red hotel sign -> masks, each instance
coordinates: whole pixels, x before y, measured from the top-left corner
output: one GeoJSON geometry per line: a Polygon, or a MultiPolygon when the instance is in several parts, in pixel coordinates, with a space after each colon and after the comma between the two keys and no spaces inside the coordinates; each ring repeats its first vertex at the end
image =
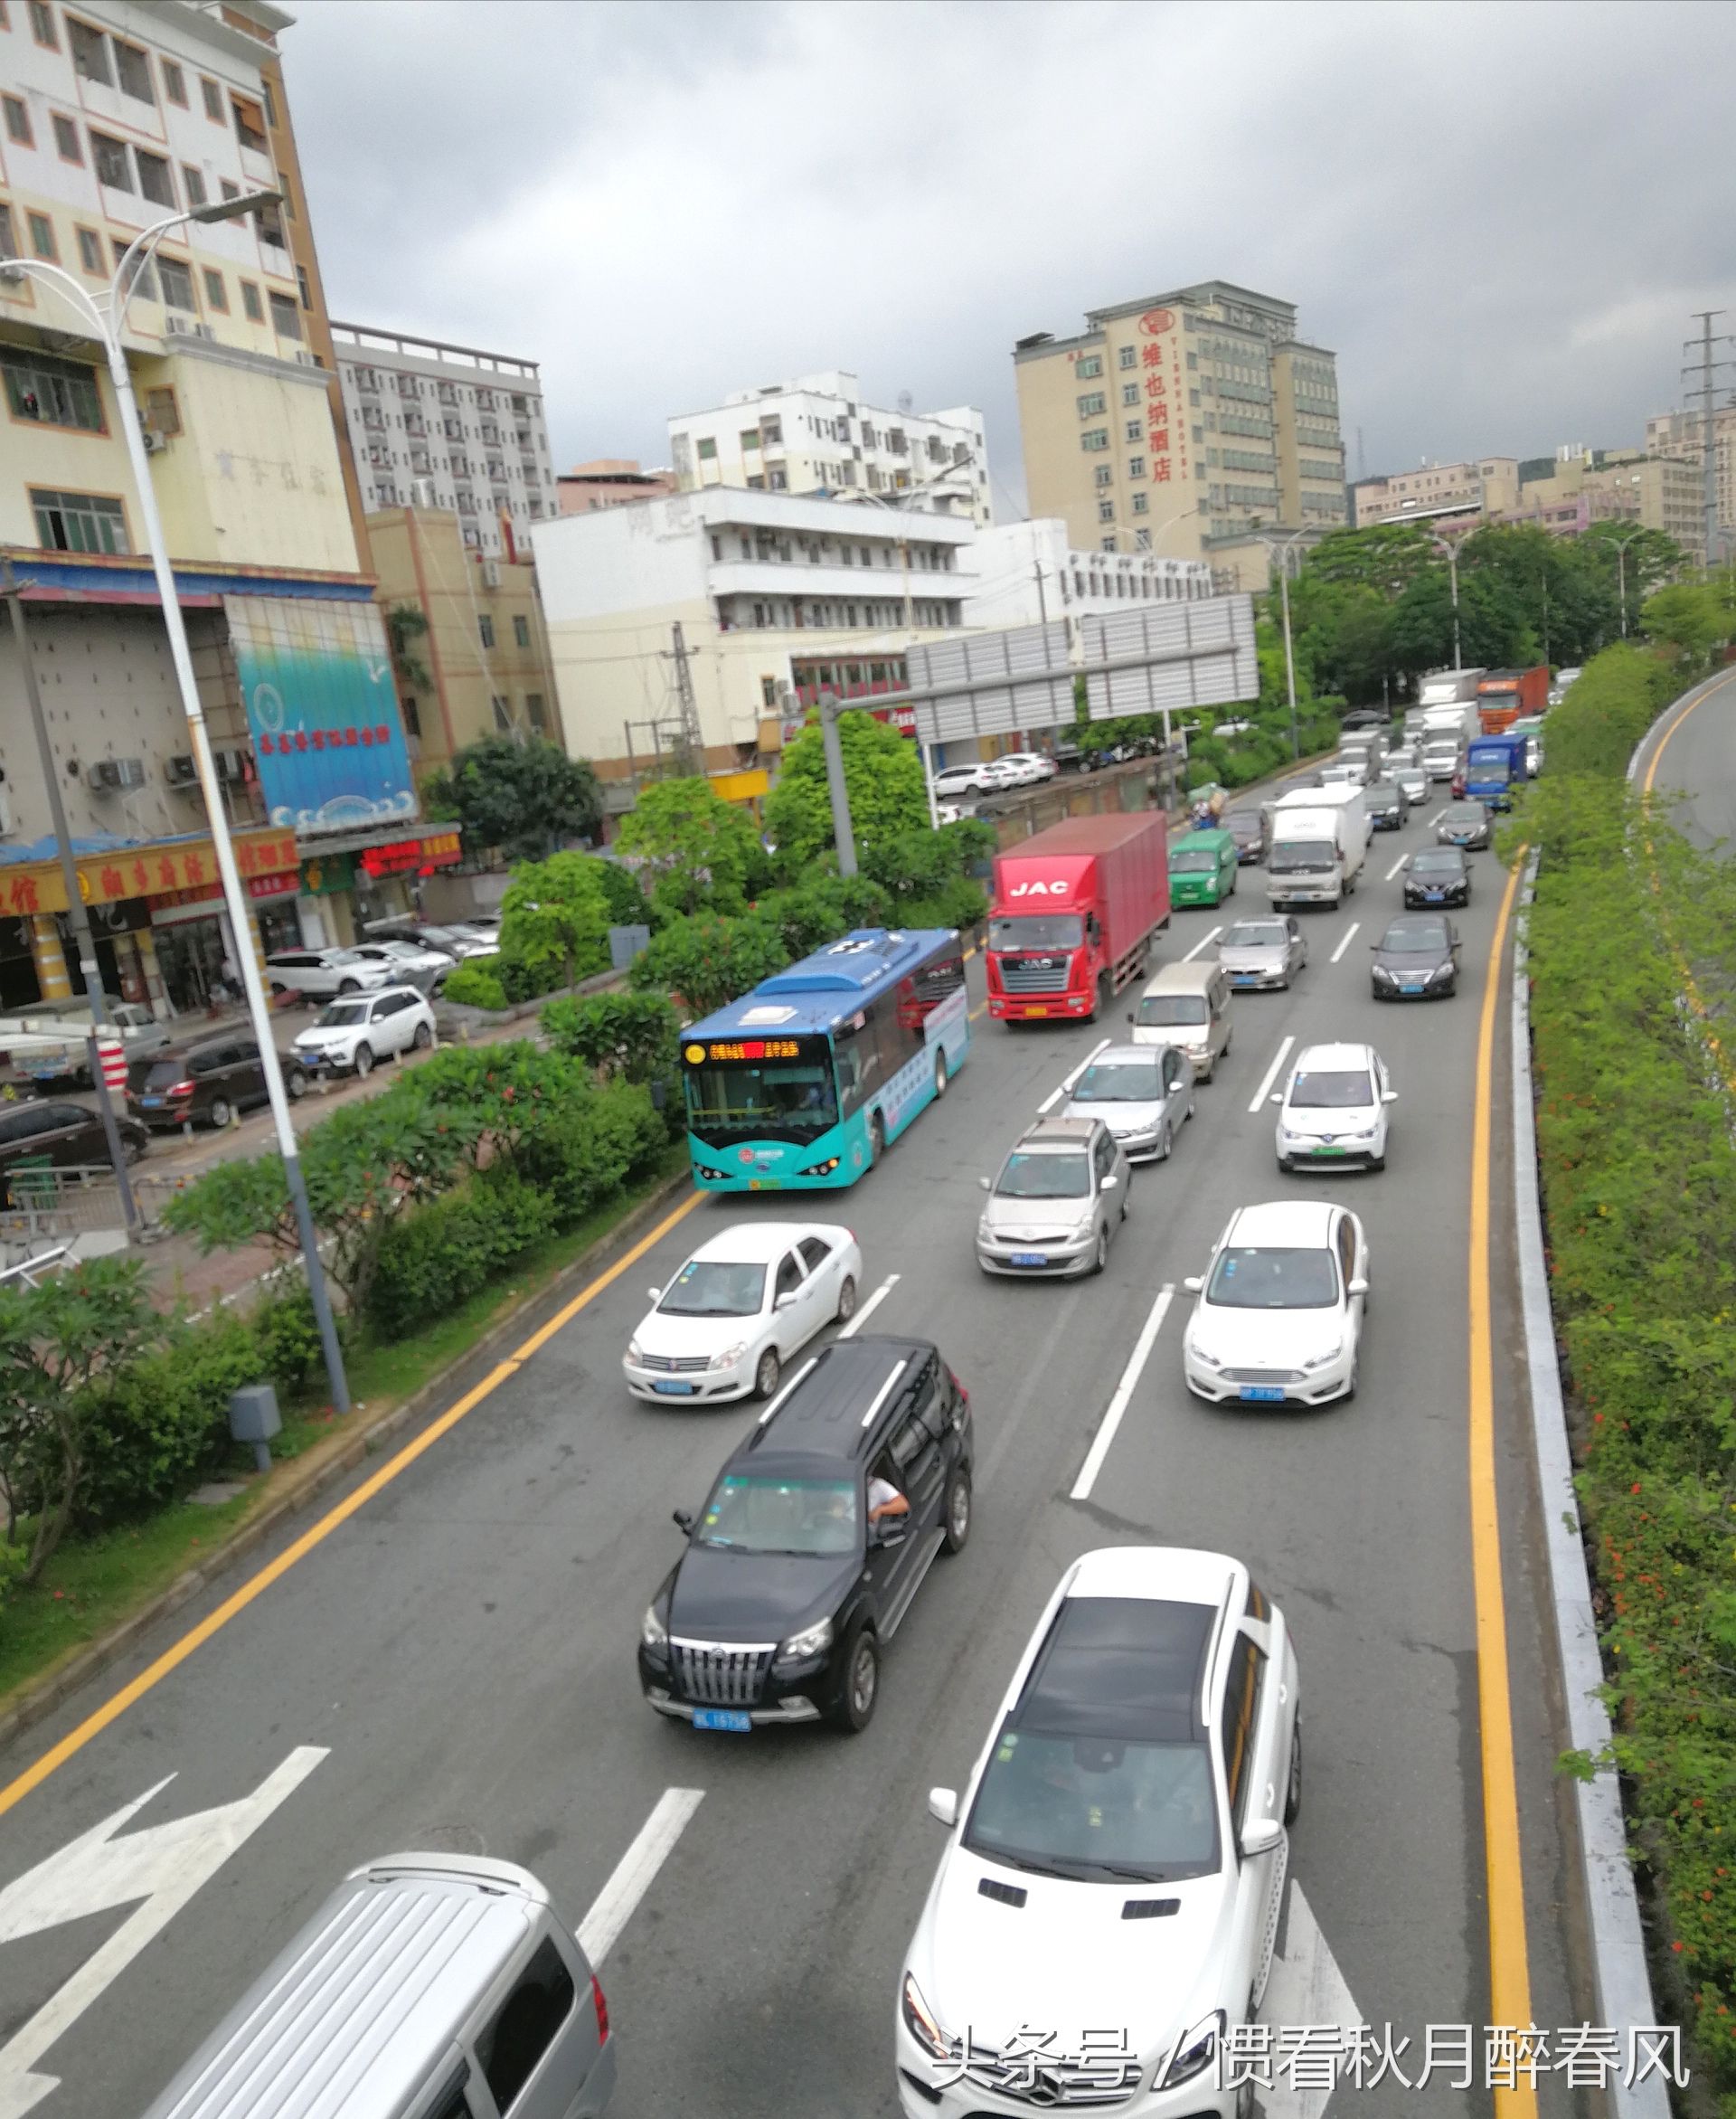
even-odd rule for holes
{"type": "Polygon", "coordinates": [[[456,830],[392,842],[363,849],[356,857],[364,873],[374,878],[414,873],[425,868],[454,865],[461,858],[460,834],[456,830]]]}

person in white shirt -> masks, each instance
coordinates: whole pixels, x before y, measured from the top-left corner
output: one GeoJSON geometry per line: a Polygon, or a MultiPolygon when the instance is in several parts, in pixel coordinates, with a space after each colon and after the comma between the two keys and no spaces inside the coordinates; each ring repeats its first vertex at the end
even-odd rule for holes
{"type": "Polygon", "coordinates": [[[891,1481],[878,1471],[870,1475],[867,1487],[868,1520],[872,1524],[885,1518],[909,1516],[910,1509],[908,1499],[891,1481]]]}

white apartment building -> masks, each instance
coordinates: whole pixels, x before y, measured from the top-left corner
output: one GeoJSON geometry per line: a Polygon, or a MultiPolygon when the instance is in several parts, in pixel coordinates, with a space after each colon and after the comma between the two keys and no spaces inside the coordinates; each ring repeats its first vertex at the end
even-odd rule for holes
{"type": "Polygon", "coordinates": [[[965,515],[984,525],[992,518],[982,413],[968,405],[920,415],[910,410],[886,411],[863,403],[856,374],[835,370],[730,395],[719,408],[673,417],[668,422],[672,460],[680,491],[704,491],[715,487],[806,495],[860,490],[871,493],[923,491],[936,512],[965,515]]]}
{"type": "Polygon", "coordinates": [[[850,697],[893,695],[906,686],[903,648],[961,627],[976,580],[971,519],[722,487],[539,522],[531,530],[565,737],[572,754],[590,761],[617,809],[630,806],[632,777],[651,768],[679,733],[684,658],[708,771],[726,795],[745,798],[765,791],[769,767],[823,686],[850,697]]]}
{"type": "Polygon", "coordinates": [[[1124,610],[1136,603],[1204,599],[1213,594],[1212,566],[1205,560],[1160,557],[1149,552],[1082,551],[1070,545],[1067,523],[1058,516],[987,527],[977,532],[974,551],[976,586],[966,604],[964,623],[972,628],[1000,629],[1124,610]]]}
{"type": "Polygon", "coordinates": [[[332,332],[347,425],[366,511],[415,505],[457,513],[467,546],[495,557],[506,549],[506,525],[515,544],[523,544],[533,524],[556,513],[556,487],[537,363],[382,329],[333,320],[332,332]]]}

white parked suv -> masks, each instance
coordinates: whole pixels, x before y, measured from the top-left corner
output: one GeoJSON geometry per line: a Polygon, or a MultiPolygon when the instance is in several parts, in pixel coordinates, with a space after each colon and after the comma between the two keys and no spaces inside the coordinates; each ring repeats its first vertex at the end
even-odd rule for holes
{"type": "Polygon", "coordinates": [[[1387,1107],[1398,1100],[1384,1063],[1372,1045],[1334,1044],[1304,1048],[1284,1090],[1271,1093],[1270,1102],[1280,1107],[1276,1130],[1276,1149],[1278,1167],[1288,1172],[1303,1166],[1359,1164],[1373,1171],[1385,1168],[1389,1129],[1387,1107]]]}
{"type": "Polygon", "coordinates": [[[1314,1405],[1354,1396],[1361,1335],[1369,1285],[1369,1247],[1359,1218],[1336,1204],[1295,1200],[1244,1207],[1233,1216],[1213,1250],[1207,1272],[1183,1283],[1197,1299],[1182,1342],[1184,1377],[1190,1391],[1214,1402],[1314,1405]]]}
{"type": "Polygon", "coordinates": [[[427,998],[411,988],[395,987],[382,992],[338,998],[326,1007],[313,1025],[294,1038],[294,1052],[311,1073],[350,1071],[365,1077],[379,1058],[431,1045],[435,1034],[435,1016],[427,998]]]}
{"type": "Polygon", "coordinates": [[[1042,753],[1028,752],[1016,752],[1004,754],[995,762],[1004,769],[1009,769],[1018,775],[1016,784],[1039,784],[1056,776],[1060,769],[1054,760],[1042,753]]]}
{"type": "Polygon", "coordinates": [[[349,947],[278,951],[265,957],[267,980],[274,992],[291,991],[316,998],[370,990],[395,983],[402,975],[390,964],[363,955],[349,947]]]}
{"type": "Polygon", "coordinates": [[[945,1787],[929,1792],[929,1809],[952,1832],[906,1956],[894,2023],[897,2087],[905,2119],[988,2119],[1052,2107],[1109,2107],[1126,2119],[1239,2119],[1251,2108],[1251,2090],[1222,2086],[1220,2049],[1254,2017],[1266,1988],[1287,1875],[1289,1824],[1300,1807],[1299,1671],[1284,1618],[1235,1558],[1202,1550],[1133,1546],[1090,1551],[1068,1568],[1025,1650],[963,1795],[945,1787]]]}

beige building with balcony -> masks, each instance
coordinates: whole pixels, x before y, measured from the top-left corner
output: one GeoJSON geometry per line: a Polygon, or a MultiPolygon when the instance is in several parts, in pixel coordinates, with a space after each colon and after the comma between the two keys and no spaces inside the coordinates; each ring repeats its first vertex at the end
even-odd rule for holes
{"type": "Polygon", "coordinates": [[[1519,503],[1519,459],[1495,457],[1448,464],[1424,463],[1416,470],[1358,481],[1352,489],[1355,527],[1417,520],[1436,526],[1458,516],[1492,516],[1507,512],[1519,503]]]}
{"type": "Polygon", "coordinates": [[[1014,353],[1027,487],[1033,516],[1063,517],[1075,547],[1211,560],[1224,586],[1263,587],[1267,552],[1256,533],[1325,532],[1342,525],[1346,516],[1335,355],[1297,336],[1295,306],[1215,279],[1088,313],[1085,331],[1062,340],[1043,332],[1018,341],[1014,353]]]}

